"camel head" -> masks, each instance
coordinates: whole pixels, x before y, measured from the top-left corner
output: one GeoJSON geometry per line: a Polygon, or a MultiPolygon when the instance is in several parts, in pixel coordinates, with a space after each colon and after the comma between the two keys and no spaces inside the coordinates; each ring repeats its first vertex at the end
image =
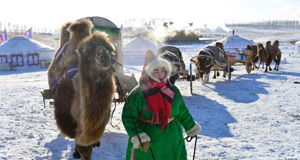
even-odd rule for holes
{"type": "Polygon", "coordinates": [[[267,41],[266,44],[266,48],[270,46],[271,45],[271,41],[267,41]]]}
{"type": "Polygon", "coordinates": [[[272,45],[276,48],[280,47],[279,46],[279,40],[275,40],[272,45]]]}
{"type": "Polygon", "coordinates": [[[257,47],[260,51],[264,50],[264,47],[262,43],[257,43],[257,47]]]}
{"type": "Polygon", "coordinates": [[[81,41],[77,50],[78,53],[81,59],[84,64],[88,64],[91,66],[95,67],[100,70],[107,70],[112,69],[113,59],[115,49],[114,45],[110,42],[109,38],[103,33],[99,32],[95,32],[95,33],[87,37],[83,40],[81,41]]]}

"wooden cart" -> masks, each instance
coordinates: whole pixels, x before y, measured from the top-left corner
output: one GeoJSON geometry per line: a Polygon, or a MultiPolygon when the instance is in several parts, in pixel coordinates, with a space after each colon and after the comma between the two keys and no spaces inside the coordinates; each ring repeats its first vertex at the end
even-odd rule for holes
{"type": "Polygon", "coordinates": [[[230,65],[233,66],[245,66],[247,73],[250,74],[252,70],[252,61],[250,56],[251,52],[250,50],[246,49],[244,50],[240,50],[236,53],[226,53],[226,55],[229,59],[230,57],[230,65]]]}

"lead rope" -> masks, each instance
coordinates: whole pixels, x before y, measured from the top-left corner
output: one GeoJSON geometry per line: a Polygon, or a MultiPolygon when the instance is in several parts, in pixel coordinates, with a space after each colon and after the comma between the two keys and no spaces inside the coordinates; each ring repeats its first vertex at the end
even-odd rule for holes
{"type": "Polygon", "coordinates": [[[115,106],[112,112],[111,117],[110,123],[113,128],[115,128],[115,127],[112,123],[114,113],[116,109],[116,102],[114,102],[115,106]]]}
{"type": "MultiPolygon", "coordinates": [[[[116,81],[116,83],[120,90],[122,95],[120,95],[124,98],[126,106],[130,114],[131,119],[135,130],[139,141],[141,146],[143,147],[140,137],[137,130],[135,122],[133,117],[129,106],[128,103],[127,99],[121,86],[116,74],[114,74],[116,81]]],[[[153,152],[150,146],[149,147],[153,160],[155,160],[153,152]]]]}
{"type": "MultiPolygon", "coordinates": [[[[195,142],[193,156],[193,160],[195,159],[195,154],[196,150],[197,138],[199,137],[195,136],[196,137],[195,142]]],[[[188,142],[192,142],[191,141],[194,137],[187,136],[186,138],[185,136],[185,140],[188,142]]]]}

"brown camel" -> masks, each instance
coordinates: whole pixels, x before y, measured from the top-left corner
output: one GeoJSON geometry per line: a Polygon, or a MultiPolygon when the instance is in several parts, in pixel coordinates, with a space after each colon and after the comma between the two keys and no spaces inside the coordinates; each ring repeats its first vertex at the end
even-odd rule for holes
{"type": "Polygon", "coordinates": [[[106,35],[99,32],[91,34],[92,24],[88,19],[81,19],[73,23],[68,23],[62,27],[62,31],[61,45],[68,41],[68,45],[63,53],[62,58],[54,57],[48,71],[48,81],[52,97],[54,100],[55,115],[57,126],[64,135],[70,138],[74,138],[76,143],[75,147],[74,158],[91,159],[92,148],[96,146],[100,147],[100,139],[103,134],[105,127],[109,120],[112,97],[115,92],[115,84],[113,76],[112,61],[110,53],[114,51],[114,47],[106,35]]]}
{"type": "Polygon", "coordinates": [[[257,43],[257,55],[259,58],[260,62],[258,68],[258,70],[260,66],[262,63],[262,67],[264,70],[264,63],[266,63],[266,67],[265,72],[268,72],[268,68],[269,66],[269,71],[271,71],[272,70],[270,66],[271,62],[272,62],[272,58],[269,54],[264,47],[262,43],[257,43]]]}
{"type": "Polygon", "coordinates": [[[256,66],[257,61],[258,63],[259,58],[257,52],[257,45],[247,45],[246,49],[250,51],[250,55],[249,55],[251,59],[252,65],[253,66],[252,69],[253,71],[255,68],[259,68],[256,66]]]}
{"type": "Polygon", "coordinates": [[[276,55],[272,56],[273,61],[276,63],[274,69],[274,70],[278,71],[279,70],[279,66],[281,59],[281,50],[279,48],[279,42],[280,41],[276,40],[272,43],[272,45],[275,49],[275,54],[276,55]]]}

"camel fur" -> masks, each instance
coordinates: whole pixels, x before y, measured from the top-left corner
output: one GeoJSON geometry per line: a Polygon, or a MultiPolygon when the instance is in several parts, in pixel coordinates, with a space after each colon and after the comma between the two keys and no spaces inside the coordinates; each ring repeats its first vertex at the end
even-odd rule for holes
{"type": "Polygon", "coordinates": [[[112,97],[115,92],[115,82],[112,74],[113,70],[111,65],[112,61],[110,56],[106,51],[114,51],[115,49],[113,45],[105,34],[98,32],[92,34],[91,30],[93,26],[89,20],[85,19],[81,19],[72,23],[68,23],[62,27],[61,34],[61,45],[68,41],[69,43],[61,61],[57,62],[53,59],[48,71],[48,81],[50,89],[54,88],[52,80],[55,77],[61,78],[71,64],[78,63],[78,70],[75,76],[71,78],[67,78],[62,81],[58,81],[58,85],[52,94],[54,101],[55,115],[57,126],[64,135],[70,138],[74,138],[76,143],[75,148],[74,158],[91,159],[92,147],[100,145],[100,139],[103,134],[105,127],[109,120],[112,97]]]}
{"type": "Polygon", "coordinates": [[[274,70],[278,71],[279,70],[279,66],[281,61],[281,50],[279,48],[279,42],[280,41],[276,40],[272,43],[272,45],[275,49],[275,54],[272,58],[275,63],[276,63],[274,69],[274,70]]]}
{"type": "Polygon", "coordinates": [[[249,55],[251,59],[252,65],[252,70],[255,70],[253,69],[258,68],[256,65],[257,61],[258,63],[259,58],[257,53],[258,49],[257,50],[257,45],[247,45],[246,49],[250,51],[250,55],[249,55]]]}
{"type": "Polygon", "coordinates": [[[257,55],[259,58],[260,62],[258,68],[258,70],[260,66],[262,63],[262,67],[264,70],[264,63],[266,63],[266,67],[265,72],[268,72],[268,68],[269,66],[269,71],[273,70],[270,67],[271,61],[272,63],[272,59],[271,57],[267,51],[264,47],[262,43],[257,43],[257,55]]]}

